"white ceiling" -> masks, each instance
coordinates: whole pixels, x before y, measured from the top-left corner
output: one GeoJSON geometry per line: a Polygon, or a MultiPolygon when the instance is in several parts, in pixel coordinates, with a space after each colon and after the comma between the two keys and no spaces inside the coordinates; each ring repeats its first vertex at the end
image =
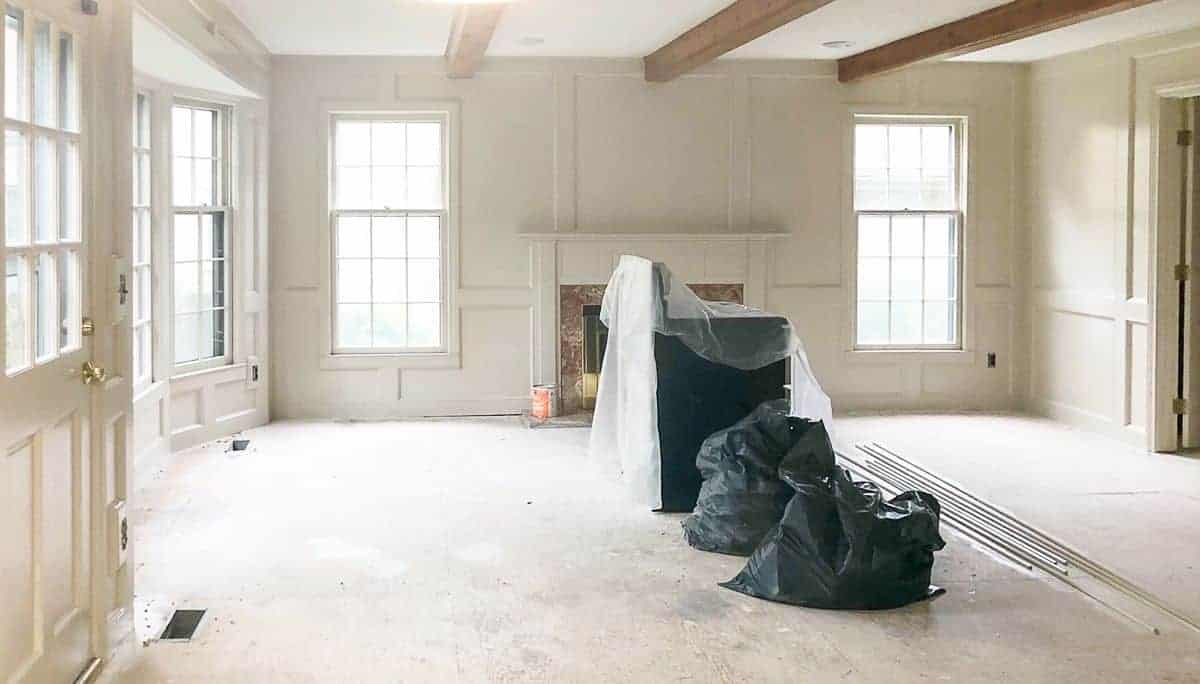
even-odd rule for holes
{"type": "MultiPolygon", "coordinates": [[[[274,54],[437,56],[443,54],[455,8],[432,0],[225,0],[274,54]]],[[[519,0],[507,9],[488,53],[493,56],[576,57],[642,57],[729,4],[733,0],[519,0]]],[[[852,54],[1005,3],[1009,0],[926,0],[906,2],[891,0],[839,0],[729,54],[732,58],[833,59],[852,54]],[[821,47],[822,42],[847,39],[855,43],[850,49],[834,50],[821,47]]],[[[1200,0],[1163,0],[1158,3],[989,50],[972,58],[994,61],[1030,61],[1119,40],[1200,25],[1200,0]]]]}
{"type": "Polygon", "coordinates": [[[1200,0],[1162,0],[1146,6],[1103,17],[1015,42],[963,56],[957,59],[964,61],[1005,61],[1016,62],[1038,60],[1136,37],[1177,31],[1200,25],[1200,0]]]}
{"type": "Polygon", "coordinates": [[[177,39],[158,24],[137,11],[133,20],[133,63],[136,71],[162,81],[196,89],[233,95],[237,97],[257,97],[259,96],[243,87],[183,42],[177,39]]]}

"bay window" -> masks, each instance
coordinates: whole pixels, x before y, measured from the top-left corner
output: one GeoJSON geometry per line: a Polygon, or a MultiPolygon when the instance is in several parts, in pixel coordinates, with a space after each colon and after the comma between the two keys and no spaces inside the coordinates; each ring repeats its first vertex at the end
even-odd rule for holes
{"type": "Polygon", "coordinates": [[[228,342],[229,314],[226,300],[229,278],[226,249],[229,218],[228,195],[228,114],[224,108],[202,104],[180,103],[172,108],[172,181],[173,211],[172,259],[173,275],[173,357],[177,368],[217,365],[228,361],[231,350],[228,342]]]}

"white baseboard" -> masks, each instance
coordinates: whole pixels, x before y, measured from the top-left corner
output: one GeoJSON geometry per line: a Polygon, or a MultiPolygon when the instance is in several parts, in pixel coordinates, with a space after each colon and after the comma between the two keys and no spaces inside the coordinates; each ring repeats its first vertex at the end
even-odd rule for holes
{"type": "Polygon", "coordinates": [[[1131,426],[1122,425],[1106,416],[1056,401],[1034,398],[1029,403],[1030,413],[1052,419],[1070,425],[1108,436],[1138,448],[1149,448],[1148,436],[1144,430],[1131,426]]]}
{"type": "Polygon", "coordinates": [[[338,419],[361,420],[384,420],[402,418],[453,417],[499,415],[519,415],[530,410],[530,398],[523,396],[479,399],[475,400],[411,401],[382,404],[347,405],[343,403],[295,403],[280,402],[273,407],[273,418],[277,420],[329,420],[338,419]]]}

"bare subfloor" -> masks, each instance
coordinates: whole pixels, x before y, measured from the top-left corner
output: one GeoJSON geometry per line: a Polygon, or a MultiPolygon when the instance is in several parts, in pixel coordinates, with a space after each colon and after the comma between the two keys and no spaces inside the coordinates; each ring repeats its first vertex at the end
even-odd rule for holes
{"type": "Polygon", "coordinates": [[[227,453],[223,443],[182,453],[140,475],[135,512],[139,625],[149,632],[164,605],[207,608],[211,613],[192,644],[151,642],[114,668],[120,682],[435,682],[441,681],[660,682],[826,681],[1069,682],[1200,681],[1200,637],[1177,630],[1156,637],[1058,584],[1003,565],[947,532],[948,549],[939,556],[934,579],[950,592],[932,603],[881,613],[815,611],[758,601],[715,586],[738,572],[744,560],[693,551],[681,541],[678,516],[656,515],[628,503],[619,489],[586,461],[586,430],[526,430],[516,418],[382,423],[281,423],[250,432],[249,452],[227,453]]]}
{"type": "Polygon", "coordinates": [[[958,415],[888,415],[840,418],[837,432],[844,449],[859,441],[877,441],[1015,513],[1024,520],[1046,530],[1151,591],[1200,623],[1200,482],[1200,458],[1151,453],[1098,434],[1076,429],[1051,420],[1009,415],[962,414],[958,415]]]}

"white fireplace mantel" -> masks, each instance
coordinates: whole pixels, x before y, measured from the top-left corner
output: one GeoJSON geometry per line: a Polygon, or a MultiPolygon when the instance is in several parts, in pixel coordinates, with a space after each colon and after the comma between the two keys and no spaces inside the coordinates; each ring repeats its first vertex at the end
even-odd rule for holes
{"type": "Polygon", "coordinates": [[[555,383],[558,375],[559,287],[563,285],[607,284],[620,256],[630,254],[665,263],[683,282],[744,285],[745,304],[765,309],[769,271],[769,242],[790,237],[789,233],[607,233],[551,232],[547,233],[523,233],[518,236],[530,242],[534,301],[533,378],[534,383],[555,383]]]}
{"type": "Polygon", "coordinates": [[[751,242],[784,239],[790,237],[790,233],[613,233],[547,232],[549,233],[519,233],[518,238],[541,242],[594,241],[609,242],[631,241],[700,242],[751,242]]]}

